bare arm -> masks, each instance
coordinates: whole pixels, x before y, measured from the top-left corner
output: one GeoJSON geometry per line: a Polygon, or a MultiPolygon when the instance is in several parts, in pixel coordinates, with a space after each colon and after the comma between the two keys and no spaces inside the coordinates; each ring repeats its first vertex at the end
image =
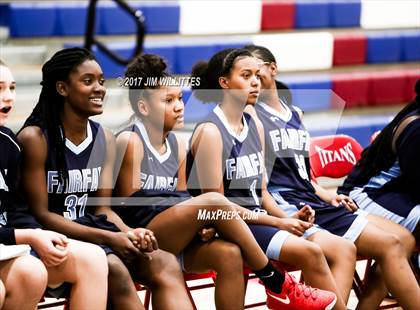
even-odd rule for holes
{"type": "Polygon", "coordinates": [[[222,155],[223,149],[222,138],[217,126],[211,123],[205,123],[198,127],[192,138],[192,150],[194,157],[194,164],[196,168],[199,184],[194,184],[194,186],[201,188],[202,192],[218,192],[224,195],[222,164],[222,155]]]}
{"type": "MultiPolygon", "coordinates": [[[[128,197],[141,189],[141,184],[140,179],[141,169],[140,169],[144,154],[143,144],[137,134],[130,132],[123,132],[117,137],[116,144],[116,151],[113,156],[117,155],[119,159],[117,162],[121,161],[121,167],[116,173],[117,180],[115,190],[116,195],[120,197],[128,197]]],[[[99,211],[105,214],[122,230],[128,232],[133,231],[141,239],[135,241],[139,242],[142,246],[141,250],[149,252],[158,248],[157,242],[152,231],[142,228],[132,228],[125,224],[119,216],[113,211],[106,207],[99,209],[99,211]]],[[[107,195],[109,190],[104,188],[104,195],[107,195]]],[[[111,153],[111,157],[109,160],[112,166],[113,161],[111,153]]],[[[112,167],[110,167],[109,174],[112,170],[112,167]]],[[[112,135],[109,139],[113,139],[112,135]]],[[[114,142],[114,150],[115,148],[115,140],[114,142]]]]}
{"type": "Polygon", "coordinates": [[[186,144],[184,140],[180,137],[177,137],[178,147],[178,158],[179,164],[178,177],[177,190],[179,191],[183,191],[187,190],[186,173],[186,144]]]}
{"type": "Polygon", "coordinates": [[[111,236],[111,232],[84,226],[66,219],[62,216],[49,211],[48,206],[48,195],[45,168],[47,157],[47,144],[46,139],[39,127],[32,126],[26,128],[20,132],[18,139],[22,147],[22,183],[29,207],[31,211],[39,222],[46,228],[59,232],[73,238],[99,244],[107,244],[111,236]]]}

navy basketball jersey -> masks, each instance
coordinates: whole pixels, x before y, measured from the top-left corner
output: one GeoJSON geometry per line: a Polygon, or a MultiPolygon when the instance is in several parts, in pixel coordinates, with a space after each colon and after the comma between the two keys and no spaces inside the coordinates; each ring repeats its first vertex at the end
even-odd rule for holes
{"type": "Polygon", "coordinates": [[[139,137],[143,144],[144,154],[141,166],[141,190],[148,190],[170,192],[176,191],[178,180],[179,159],[178,158],[178,143],[174,133],[170,132],[165,142],[166,148],[166,152],[163,154],[159,154],[154,148],[151,143],[146,129],[142,122],[139,121],[125,131],[134,131],[139,137]]]}
{"type": "MultiPolygon", "coordinates": [[[[383,192],[392,192],[407,193],[416,196],[415,200],[420,201],[419,187],[420,185],[418,173],[420,165],[418,155],[420,152],[420,117],[409,123],[405,129],[401,132],[396,141],[396,158],[392,166],[383,170],[365,182],[362,181],[360,176],[361,172],[360,167],[356,166],[346,179],[338,191],[341,193],[348,194],[356,187],[363,188],[363,191],[369,193],[370,198],[375,198],[383,192]]],[[[420,115],[420,109],[417,109],[404,118],[420,115]]],[[[400,211],[398,208],[399,202],[395,200],[396,212],[398,215],[400,211]]],[[[409,214],[400,214],[406,216],[409,214]]]]}
{"type": "Polygon", "coordinates": [[[276,191],[294,190],[303,191],[314,191],[313,187],[310,182],[309,149],[310,145],[310,137],[309,133],[302,124],[299,113],[295,108],[290,108],[282,103],[287,112],[284,116],[263,102],[256,104],[256,112],[264,127],[265,143],[265,162],[268,178],[268,189],[276,191]]]}
{"type": "MultiPolygon", "coordinates": [[[[225,196],[234,202],[244,207],[251,208],[260,207],[261,201],[261,188],[264,169],[264,162],[261,142],[256,125],[249,114],[244,113],[243,120],[244,126],[242,132],[238,135],[232,130],[223,112],[219,106],[216,106],[203,123],[210,122],[216,125],[220,132],[223,142],[222,165],[224,192],[225,196]]],[[[189,189],[198,183],[196,168],[193,163],[193,158],[191,151],[188,153],[187,164],[189,179],[189,189]]]]}
{"type": "Polygon", "coordinates": [[[57,167],[56,156],[56,151],[48,145],[48,155],[46,169],[48,200],[49,210],[63,216],[68,219],[74,220],[85,215],[85,213],[93,213],[88,211],[87,202],[89,197],[94,196],[99,186],[101,171],[105,161],[106,153],[106,142],[104,133],[102,127],[96,122],[89,120],[87,128],[87,137],[82,143],[77,146],[73,144],[70,140],[66,139],[65,144],[65,156],[67,167],[68,177],[68,181],[65,185],[62,181],[57,167]]]}
{"type": "Polygon", "coordinates": [[[12,131],[5,127],[0,127],[0,201],[0,227],[7,224],[7,211],[12,201],[12,192],[16,192],[17,175],[20,153],[20,148],[12,131]]]}

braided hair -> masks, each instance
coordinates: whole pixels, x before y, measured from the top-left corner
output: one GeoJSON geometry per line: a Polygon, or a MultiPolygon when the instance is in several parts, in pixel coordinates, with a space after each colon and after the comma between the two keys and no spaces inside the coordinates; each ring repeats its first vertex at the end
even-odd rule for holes
{"type": "Polygon", "coordinates": [[[64,97],[59,94],[56,89],[56,83],[59,81],[68,81],[69,75],[80,65],[87,60],[95,60],[93,54],[85,48],[68,48],[57,52],[42,66],[42,89],[37,103],[29,117],[26,120],[20,131],[29,126],[36,126],[47,132],[47,138],[50,148],[55,151],[56,157],[57,169],[64,184],[67,182],[68,178],[67,166],[65,156],[65,134],[61,118],[61,114],[64,106],[64,97]]]}
{"type": "Polygon", "coordinates": [[[208,62],[202,61],[195,64],[192,70],[192,77],[196,77],[200,80],[200,84],[193,85],[192,90],[219,90],[218,92],[210,91],[200,91],[195,93],[196,97],[203,102],[210,102],[221,101],[223,97],[222,89],[219,83],[219,77],[221,77],[229,75],[231,70],[236,62],[242,58],[247,57],[253,57],[249,51],[244,49],[224,49],[213,56],[208,62]]]}
{"type": "Polygon", "coordinates": [[[395,130],[405,117],[414,111],[420,109],[420,79],[416,82],[415,90],[417,95],[414,101],[404,107],[384,129],[380,133],[375,139],[372,144],[363,151],[362,155],[355,168],[360,172],[352,181],[356,184],[364,184],[372,177],[376,175],[383,170],[387,170],[392,166],[396,159],[396,155],[392,149],[392,143],[395,130]]]}

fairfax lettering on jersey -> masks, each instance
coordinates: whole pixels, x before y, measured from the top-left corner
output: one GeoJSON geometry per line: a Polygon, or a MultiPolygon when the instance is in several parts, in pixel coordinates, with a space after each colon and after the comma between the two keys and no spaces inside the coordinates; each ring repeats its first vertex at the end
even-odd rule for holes
{"type": "Polygon", "coordinates": [[[257,153],[253,153],[248,155],[241,156],[236,158],[230,158],[226,160],[226,174],[228,180],[237,179],[235,180],[242,179],[253,177],[263,173],[263,160],[262,151],[257,153]]]}
{"type": "MultiPolygon", "coordinates": [[[[0,189],[3,189],[5,191],[9,191],[8,187],[5,180],[4,181],[3,173],[0,173],[0,189]]],[[[7,169],[2,170],[4,171],[4,175],[7,175],[7,169]]]]}
{"type": "Polygon", "coordinates": [[[334,162],[348,162],[354,165],[356,164],[356,158],[354,153],[352,150],[352,146],[350,142],[338,150],[326,150],[316,146],[315,147],[316,152],[317,152],[321,162],[321,163],[323,169],[327,164],[334,162]]]}
{"type": "Polygon", "coordinates": [[[48,183],[48,193],[55,193],[60,194],[64,192],[66,194],[74,193],[91,191],[92,192],[97,191],[99,184],[99,180],[101,171],[101,167],[97,167],[95,168],[77,169],[69,170],[69,181],[65,189],[63,185],[60,181],[60,179],[58,171],[48,171],[47,181],[48,183]]]}
{"type": "Polygon", "coordinates": [[[170,191],[174,191],[176,190],[178,178],[161,176],[157,176],[149,174],[141,173],[141,188],[147,190],[155,190],[170,191]]]}
{"type": "Polygon", "coordinates": [[[289,128],[280,128],[282,129],[277,129],[269,131],[270,138],[275,152],[279,151],[280,149],[284,150],[289,149],[300,151],[304,150],[309,152],[310,141],[310,137],[307,131],[299,129],[289,128]]]}

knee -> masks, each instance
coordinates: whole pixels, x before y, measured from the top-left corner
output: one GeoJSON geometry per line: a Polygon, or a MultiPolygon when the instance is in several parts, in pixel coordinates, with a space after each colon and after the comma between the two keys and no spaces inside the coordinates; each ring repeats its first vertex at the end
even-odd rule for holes
{"type": "Polygon", "coordinates": [[[75,241],[71,241],[70,254],[74,259],[74,262],[78,269],[82,271],[81,274],[86,276],[98,278],[98,277],[102,277],[106,278],[108,274],[108,265],[107,258],[105,253],[99,246],[92,244],[81,242],[75,241]]]}
{"type": "Polygon", "coordinates": [[[145,272],[145,282],[152,290],[159,287],[170,286],[175,284],[179,284],[184,285],[184,280],[183,275],[180,264],[176,257],[172,254],[168,252],[162,251],[158,251],[153,257],[151,261],[150,261],[145,264],[147,266],[141,266],[146,270],[142,271],[145,272]]]}
{"type": "Polygon", "coordinates": [[[227,272],[232,273],[242,273],[243,269],[243,261],[241,252],[240,248],[235,244],[226,242],[218,246],[217,252],[214,256],[214,260],[212,260],[212,269],[218,273],[223,273],[227,272]]]}
{"type": "Polygon", "coordinates": [[[357,258],[357,248],[353,242],[345,239],[341,239],[343,240],[340,240],[340,243],[337,248],[337,253],[339,253],[341,257],[341,258],[345,258],[346,261],[351,261],[355,262],[357,258]]]}
{"type": "MultiPolygon", "coordinates": [[[[19,286],[20,290],[25,292],[42,295],[47,285],[48,278],[48,274],[46,268],[42,262],[38,259],[32,256],[22,256],[17,258],[13,265],[13,275],[14,283],[19,286]]],[[[8,292],[9,295],[9,289],[8,292]]]]}
{"type": "Polygon", "coordinates": [[[401,239],[397,235],[391,234],[388,234],[384,235],[383,247],[382,254],[384,255],[387,253],[392,256],[399,255],[405,252],[404,249],[404,245],[401,239]]]}
{"type": "Polygon", "coordinates": [[[223,195],[219,193],[215,192],[209,192],[202,195],[203,199],[205,199],[205,203],[211,207],[226,208],[231,208],[231,204],[229,200],[223,195]]]}
{"type": "Polygon", "coordinates": [[[412,233],[406,229],[403,229],[399,236],[401,241],[403,244],[407,252],[407,256],[409,257],[415,249],[416,245],[416,241],[412,233]]]}
{"type": "Polygon", "coordinates": [[[302,254],[303,264],[306,266],[320,266],[322,262],[322,261],[326,261],[322,250],[319,245],[316,244],[312,242],[306,242],[306,245],[304,249],[302,254]]]}
{"type": "Polygon", "coordinates": [[[109,273],[109,278],[112,279],[120,279],[122,280],[130,277],[129,273],[127,269],[121,260],[116,256],[112,255],[108,255],[107,257],[107,261],[109,273]]]}

